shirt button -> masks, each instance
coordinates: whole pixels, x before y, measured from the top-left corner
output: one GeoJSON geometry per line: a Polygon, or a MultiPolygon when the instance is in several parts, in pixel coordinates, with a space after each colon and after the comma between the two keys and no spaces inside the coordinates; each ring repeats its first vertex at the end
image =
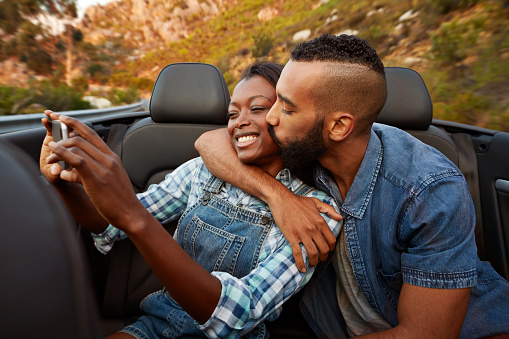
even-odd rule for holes
{"type": "Polygon", "coordinates": [[[270,221],[271,219],[269,217],[265,216],[264,215],[261,219],[261,224],[263,225],[267,225],[270,221]]]}
{"type": "Polygon", "coordinates": [[[237,207],[242,208],[243,206],[243,204],[238,204],[237,207]]]}

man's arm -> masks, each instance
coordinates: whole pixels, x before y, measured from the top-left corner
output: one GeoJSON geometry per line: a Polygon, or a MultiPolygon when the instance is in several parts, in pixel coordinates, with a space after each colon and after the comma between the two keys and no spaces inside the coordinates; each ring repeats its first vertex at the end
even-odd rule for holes
{"type": "Polygon", "coordinates": [[[397,311],[399,324],[395,328],[385,331],[358,337],[362,338],[457,338],[460,333],[467,310],[470,292],[470,288],[456,289],[435,289],[416,286],[404,283],[400,294],[397,311]]]}
{"type": "Polygon", "coordinates": [[[398,317],[398,326],[391,330],[374,335],[372,337],[393,335],[397,337],[422,338],[457,338],[461,330],[468,306],[471,287],[477,283],[477,274],[476,269],[478,260],[474,237],[475,215],[468,187],[460,173],[452,170],[442,177],[435,177],[434,181],[420,191],[408,205],[399,227],[400,242],[408,245],[401,255],[401,268],[404,281],[399,297],[397,313],[398,317]]]}
{"type": "Polygon", "coordinates": [[[270,208],[276,223],[280,228],[286,238],[290,243],[297,266],[301,272],[306,271],[299,243],[304,245],[308,253],[310,265],[315,266],[319,260],[326,260],[329,251],[334,248],[336,239],[319,213],[325,213],[337,220],[341,220],[341,216],[329,205],[325,204],[318,200],[295,195],[283,185],[257,166],[244,164],[238,158],[226,129],[220,129],[204,133],[196,142],[195,147],[199,152],[208,170],[217,177],[266,202],[270,208]]]}

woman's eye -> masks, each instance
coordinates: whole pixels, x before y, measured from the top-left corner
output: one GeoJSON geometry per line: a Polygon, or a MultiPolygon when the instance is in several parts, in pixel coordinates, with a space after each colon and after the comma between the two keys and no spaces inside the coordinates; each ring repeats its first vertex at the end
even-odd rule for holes
{"type": "Polygon", "coordinates": [[[252,106],[251,111],[255,112],[258,111],[262,111],[266,110],[266,107],[262,107],[256,106],[258,107],[253,107],[252,106]]]}
{"type": "Polygon", "coordinates": [[[238,112],[229,112],[228,114],[228,118],[231,119],[235,118],[238,114],[238,112]]]}

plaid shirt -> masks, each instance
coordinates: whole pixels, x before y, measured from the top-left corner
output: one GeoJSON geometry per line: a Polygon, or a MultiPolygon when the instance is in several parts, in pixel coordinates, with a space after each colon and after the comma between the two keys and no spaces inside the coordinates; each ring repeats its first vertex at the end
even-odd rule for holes
{"type": "MultiPolygon", "coordinates": [[[[259,265],[245,277],[237,278],[225,272],[211,272],[222,284],[221,297],[210,319],[199,327],[210,337],[237,337],[251,329],[264,320],[275,320],[281,312],[283,303],[306,284],[310,279],[314,271],[314,267],[308,269],[304,274],[299,272],[295,263],[290,245],[276,225],[273,226],[265,242],[259,258],[259,265]]],[[[138,194],[139,199],[153,216],[161,223],[179,218],[183,213],[188,205],[193,205],[203,193],[201,188],[212,175],[206,168],[200,157],[187,162],[171,173],[160,184],[150,186],[146,192],[138,194]]],[[[225,182],[219,195],[233,205],[242,205],[244,209],[263,214],[272,217],[268,205],[261,200],[225,182]]],[[[112,248],[114,241],[126,238],[126,234],[111,225],[101,234],[93,235],[96,246],[101,253],[106,253],[112,248]]],[[[302,181],[291,176],[289,171],[284,169],[275,178],[294,192],[302,185],[302,181]]],[[[319,190],[313,190],[306,195],[317,198],[337,208],[333,199],[319,190]]],[[[343,224],[323,215],[331,230],[337,236],[343,224]]],[[[306,265],[309,265],[305,248],[301,245],[306,265]]]]}

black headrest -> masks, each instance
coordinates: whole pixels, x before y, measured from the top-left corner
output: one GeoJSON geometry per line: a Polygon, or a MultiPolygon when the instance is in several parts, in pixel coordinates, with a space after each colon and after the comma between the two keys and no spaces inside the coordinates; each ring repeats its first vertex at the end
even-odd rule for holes
{"type": "Polygon", "coordinates": [[[163,123],[194,123],[223,125],[227,123],[226,115],[230,99],[228,89],[221,71],[213,65],[201,63],[175,63],[167,66],[160,72],[153,89],[150,104],[150,113],[154,122],[163,123]]]}
{"type": "Polygon", "coordinates": [[[426,86],[420,75],[415,71],[407,68],[397,67],[385,67],[386,74],[388,95],[386,103],[376,120],[377,122],[397,127],[401,129],[410,130],[427,130],[431,123],[433,115],[433,109],[431,100],[426,86]]]}

